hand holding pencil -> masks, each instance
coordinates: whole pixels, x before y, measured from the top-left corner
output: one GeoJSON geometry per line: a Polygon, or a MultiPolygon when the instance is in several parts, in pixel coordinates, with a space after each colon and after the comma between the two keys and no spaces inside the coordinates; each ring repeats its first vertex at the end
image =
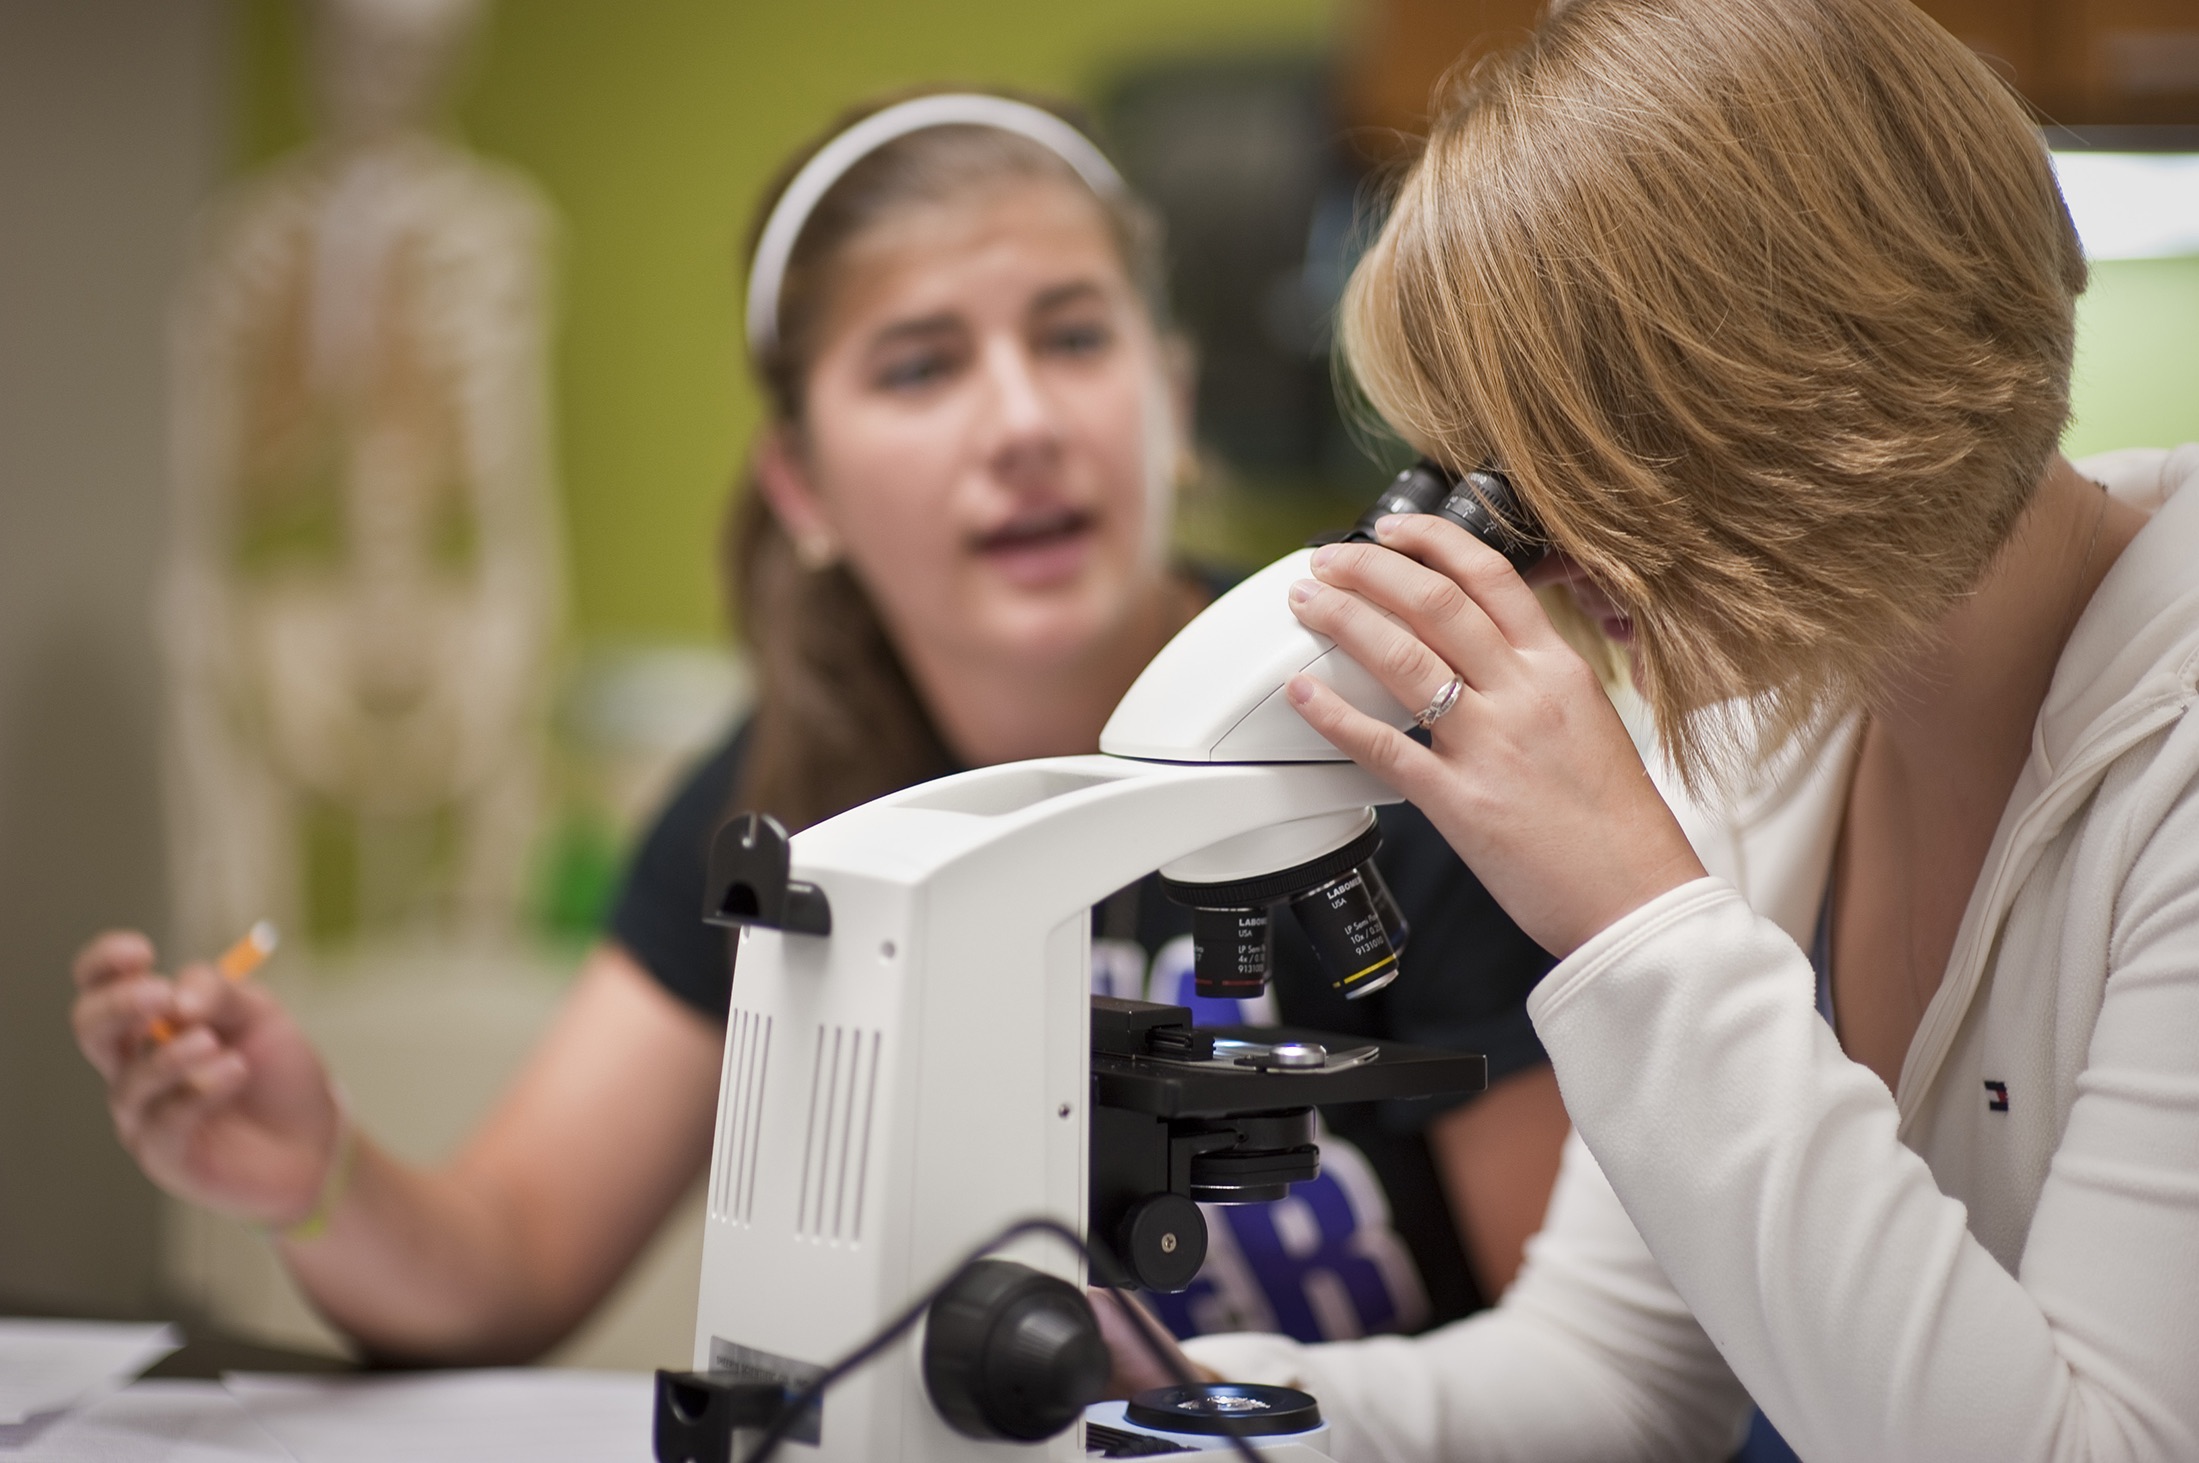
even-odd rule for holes
{"type": "MultiPolygon", "coordinates": [[[[225,980],[234,983],[247,979],[277,947],[280,933],[267,920],[259,920],[215,960],[215,969],[225,980]]],[[[176,1030],[165,1016],[155,1016],[148,1025],[148,1037],[157,1044],[165,1044],[175,1036],[176,1030]]]]}
{"type": "Polygon", "coordinates": [[[103,1079],[118,1137],[152,1179],[173,1194],[239,1218],[282,1227],[313,1211],[338,1149],[343,1124],[332,1082],[311,1043],[272,993],[249,977],[276,947],[276,930],[262,921],[214,961],[188,964],[171,979],[159,972],[152,943],[136,932],[109,932],[85,946],[74,967],[78,995],[71,1017],[79,1045],[103,1079]]]}

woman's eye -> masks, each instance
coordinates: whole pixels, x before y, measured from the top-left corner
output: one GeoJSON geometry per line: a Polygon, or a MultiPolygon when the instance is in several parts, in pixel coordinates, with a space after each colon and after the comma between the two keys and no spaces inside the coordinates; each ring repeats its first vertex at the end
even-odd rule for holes
{"type": "Polygon", "coordinates": [[[956,364],[953,354],[943,351],[933,351],[890,360],[881,367],[876,377],[877,383],[883,389],[897,391],[918,390],[941,381],[951,374],[956,364]]]}
{"type": "Polygon", "coordinates": [[[1095,321],[1049,327],[1042,335],[1042,348],[1049,354],[1074,357],[1089,356],[1104,350],[1113,340],[1113,331],[1107,324],[1095,321]]]}

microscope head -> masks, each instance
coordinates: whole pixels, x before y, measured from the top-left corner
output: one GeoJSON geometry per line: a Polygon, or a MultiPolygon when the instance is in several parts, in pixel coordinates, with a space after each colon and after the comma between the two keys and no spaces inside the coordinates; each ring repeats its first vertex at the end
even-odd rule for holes
{"type": "MultiPolygon", "coordinates": [[[[1413,712],[1399,705],[1369,673],[1328,639],[1305,628],[1288,608],[1288,587],[1312,575],[1310,547],[1287,555],[1222,595],[1161,650],[1120,702],[1100,735],[1103,754],[1166,762],[1313,762],[1346,760],[1291,708],[1283,687],[1301,672],[1326,684],[1356,708],[1400,730],[1413,724],[1413,712]]],[[[1388,514],[1429,513],[1459,523],[1525,573],[1549,548],[1503,475],[1489,469],[1456,476],[1425,460],[1399,474],[1341,541],[1372,542],[1374,522],[1388,514]]]]}
{"type": "MultiPolygon", "coordinates": [[[[1306,629],[1288,607],[1289,585],[1311,575],[1311,548],[1290,554],[1224,594],[1167,645],[1132,686],[1101,734],[1103,754],[1165,762],[1321,762],[1346,760],[1291,707],[1284,687],[1300,672],[1323,682],[1357,709],[1402,731],[1416,718],[1332,640],[1306,629]]],[[[1195,979],[1200,996],[1256,997],[1266,985],[1272,950],[1271,907],[1288,900],[1320,953],[1335,989],[1355,1000],[1390,983],[1409,930],[1372,859],[1381,838],[1371,809],[1280,824],[1223,841],[1161,868],[1165,893],[1194,912],[1195,979]]],[[[1458,477],[1425,460],[1399,474],[1342,540],[1372,542],[1375,522],[1388,514],[1432,513],[1465,527],[1524,572],[1548,550],[1502,474],[1485,469],[1458,477]]]]}

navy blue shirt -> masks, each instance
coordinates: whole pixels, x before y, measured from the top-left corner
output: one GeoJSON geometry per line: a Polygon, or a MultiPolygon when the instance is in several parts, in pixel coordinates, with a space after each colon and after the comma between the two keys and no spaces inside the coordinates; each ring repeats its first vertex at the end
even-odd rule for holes
{"type": "MultiPolygon", "coordinates": [[[[1465,1315],[1486,1303],[1472,1279],[1424,1134],[1426,1123],[1464,1098],[1324,1108],[1321,1177],[1271,1204],[1208,1207],[1210,1260],[1187,1293],[1149,1298],[1179,1335],[1234,1329],[1274,1330],[1309,1341],[1424,1328],[1465,1315]]],[[[1162,898],[1151,876],[1094,908],[1094,985],[1102,993],[1191,1005],[1201,1023],[1270,1022],[1484,1053],[1492,1082],[1547,1059],[1525,1013],[1525,997],[1554,961],[1518,929],[1417,808],[1395,804],[1379,811],[1384,843],[1376,859],[1412,929],[1397,981],[1359,1002],[1334,993],[1295,917],[1280,909],[1275,916],[1275,974],[1269,996],[1256,1003],[1201,1001],[1191,996],[1190,912],[1162,898]]],[[[694,771],[642,842],[611,920],[611,933],[659,983],[700,1013],[723,1022],[734,973],[726,933],[701,921],[709,841],[727,815],[750,734],[745,726],[694,771]]]]}

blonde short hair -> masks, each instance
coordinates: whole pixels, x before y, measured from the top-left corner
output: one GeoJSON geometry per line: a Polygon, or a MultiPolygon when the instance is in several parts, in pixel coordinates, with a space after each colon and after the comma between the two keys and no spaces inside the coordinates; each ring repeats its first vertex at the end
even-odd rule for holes
{"type": "Polygon", "coordinates": [[[1694,782],[1735,748],[1706,709],[1748,697],[1774,741],[1838,707],[1867,703],[1894,657],[1915,649],[1954,602],[1979,582],[2048,465],[2067,418],[2074,301],[2086,282],[2084,261],[2041,140],[2023,105],[1978,58],[1904,0],[1576,0],[1551,14],[1522,48],[1476,67],[1450,98],[1344,299],[1340,336],[1347,369],[1372,406],[1416,446],[1458,467],[1501,464],[1554,540],[1634,618],[1642,689],[1681,770],[1694,782]]]}

